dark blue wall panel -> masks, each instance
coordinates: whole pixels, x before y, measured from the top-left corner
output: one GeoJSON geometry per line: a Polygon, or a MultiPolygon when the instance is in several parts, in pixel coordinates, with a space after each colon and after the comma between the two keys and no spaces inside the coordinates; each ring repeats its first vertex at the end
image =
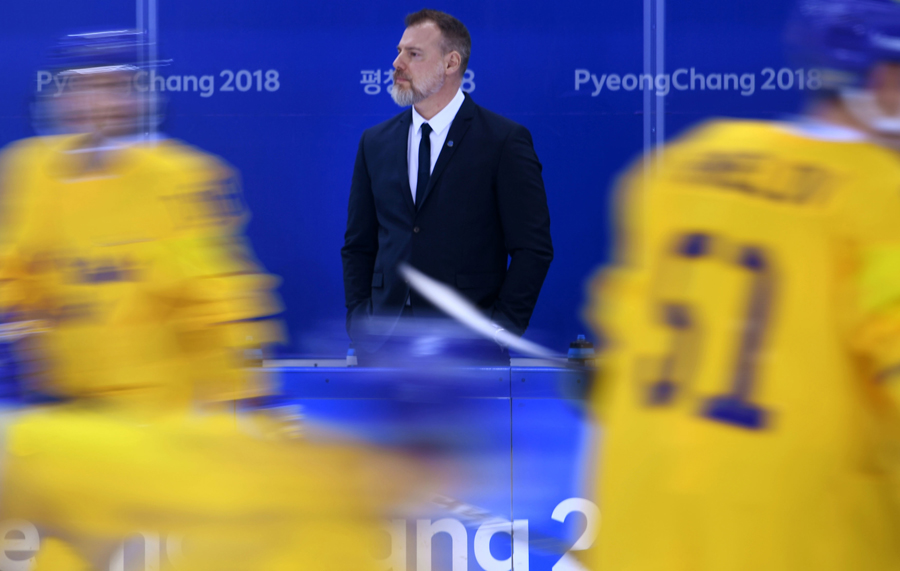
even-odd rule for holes
{"type": "MultiPolygon", "coordinates": [[[[352,165],[361,131],[399,112],[382,85],[379,94],[367,95],[361,82],[363,70],[390,71],[405,14],[421,7],[418,3],[394,0],[375,3],[346,0],[318,3],[277,0],[254,2],[236,0],[180,2],[159,0],[160,49],[174,63],[158,72],[165,76],[212,75],[216,91],[206,98],[199,92],[168,92],[166,132],[224,157],[242,171],[248,203],[255,215],[248,231],[262,262],[281,277],[292,341],[288,353],[339,355],[345,351],[347,340],[342,328],[344,310],[340,257],[352,165]],[[256,90],[223,92],[223,70],[278,71],[278,91],[256,90]]],[[[467,24],[473,37],[474,100],[519,122],[530,128],[545,174],[556,254],[527,336],[561,349],[585,328],[578,316],[584,279],[608,256],[610,231],[609,187],[616,174],[641,151],[644,141],[644,95],[638,90],[601,91],[594,97],[591,83],[575,88],[576,69],[598,76],[640,74],[644,68],[644,2],[467,0],[433,4],[454,14],[467,24]]],[[[665,97],[665,129],[669,137],[712,115],[775,118],[798,107],[803,97],[799,88],[763,90],[764,68],[779,70],[785,65],[780,42],[788,5],[781,0],[725,3],[708,0],[686,0],[665,6],[665,72],[694,68],[696,73],[753,74],[755,85],[751,96],[736,90],[672,90],[665,97]]],[[[73,31],[135,26],[134,1],[96,0],[86,3],[40,0],[5,3],[0,10],[0,144],[29,135],[28,100],[48,46],[60,35],[73,31]]]]}

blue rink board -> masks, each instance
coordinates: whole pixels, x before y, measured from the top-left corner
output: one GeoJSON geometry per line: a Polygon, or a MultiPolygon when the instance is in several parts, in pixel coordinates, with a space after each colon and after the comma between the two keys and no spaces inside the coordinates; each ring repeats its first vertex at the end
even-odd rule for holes
{"type": "MultiPolygon", "coordinates": [[[[551,516],[564,500],[584,497],[585,470],[590,467],[591,424],[582,402],[572,397],[589,379],[584,371],[539,367],[481,368],[461,369],[432,380],[397,369],[310,367],[269,368],[278,378],[282,395],[280,404],[301,404],[307,424],[345,431],[364,440],[389,447],[402,446],[427,451],[455,470],[454,488],[435,491],[508,520],[527,520],[529,538],[527,557],[530,570],[551,570],[585,529],[586,516],[576,510],[558,522],[551,516]]],[[[467,533],[468,570],[484,569],[485,550],[475,553],[475,538],[479,525],[447,510],[436,508],[431,521],[447,517],[462,521],[467,533]]],[[[450,536],[441,532],[432,539],[433,569],[450,569],[450,536]]],[[[511,554],[510,535],[498,532],[489,539],[490,558],[495,561],[505,561],[511,554]]],[[[407,570],[415,570],[415,523],[407,523],[407,570]]]]}

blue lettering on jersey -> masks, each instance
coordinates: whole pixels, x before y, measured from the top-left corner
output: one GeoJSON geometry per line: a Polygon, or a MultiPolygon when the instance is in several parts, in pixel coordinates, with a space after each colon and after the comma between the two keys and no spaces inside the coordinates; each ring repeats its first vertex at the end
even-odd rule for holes
{"type": "Polygon", "coordinates": [[[136,273],[134,264],[128,259],[117,260],[106,258],[95,260],[88,260],[81,258],[74,258],[68,261],[70,279],[71,283],[92,284],[118,282],[135,281],[136,273]]]}
{"type": "Polygon", "coordinates": [[[693,185],[710,186],[717,189],[739,193],[749,198],[756,198],[785,204],[800,205],[820,205],[827,201],[829,173],[818,166],[803,164],[782,163],[764,154],[741,152],[709,152],[687,163],[678,176],[693,185]]]}

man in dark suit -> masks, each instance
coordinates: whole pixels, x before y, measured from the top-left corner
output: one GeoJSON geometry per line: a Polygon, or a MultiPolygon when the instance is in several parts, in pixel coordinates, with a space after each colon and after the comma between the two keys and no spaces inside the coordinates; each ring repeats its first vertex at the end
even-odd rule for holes
{"type": "Polygon", "coordinates": [[[376,350],[401,315],[418,317],[434,313],[431,305],[406,285],[396,268],[404,260],[431,277],[457,288],[501,327],[521,336],[528,324],[553,255],[549,215],[540,167],[528,129],[477,105],[460,89],[472,46],[469,34],[462,22],[443,12],[422,10],[408,16],[396,59],[392,96],[399,105],[413,108],[365,131],[359,145],[350,192],[347,229],[342,253],[348,332],[363,352],[376,350]]]}

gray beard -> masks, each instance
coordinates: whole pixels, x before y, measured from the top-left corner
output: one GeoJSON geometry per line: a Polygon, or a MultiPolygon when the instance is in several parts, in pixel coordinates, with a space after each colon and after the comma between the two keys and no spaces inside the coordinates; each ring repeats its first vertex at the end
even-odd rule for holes
{"type": "Polygon", "coordinates": [[[393,100],[398,106],[405,107],[415,104],[422,99],[417,97],[417,93],[411,88],[400,90],[395,83],[390,93],[393,100]]]}
{"type": "Polygon", "coordinates": [[[438,68],[434,74],[424,79],[421,89],[417,89],[411,81],[408,89],[398,89],[396,82],[390,91],[391,97],[397,105],[404,107],[414,105],[435,94],[442,88],[446,80],[442,68],[438,68]]]}

